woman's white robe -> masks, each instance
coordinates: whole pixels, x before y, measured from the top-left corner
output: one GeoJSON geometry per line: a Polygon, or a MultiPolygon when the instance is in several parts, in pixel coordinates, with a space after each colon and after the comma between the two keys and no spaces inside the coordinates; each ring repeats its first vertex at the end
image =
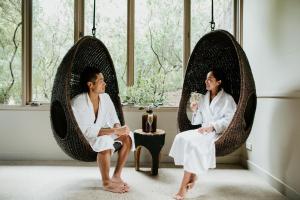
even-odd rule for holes
{"type": "MultiPolygon", "coordinates": [[[[113,103],[109,95],[105,93],[99,95],[99,99],[100,97],[97,119],[95,117],[93,106],[88,94],[84,93],[78,95],[72,99],[71,104],[74,115],[81,130],[84,136],[89,143],[92,148],[95,152],[99,152],[110,149],[111,149],[113,153],[115,149],[113,145],[114,141],[117,137],[114,133],[111,135],[97,136],[101,128],[112,128],[116,123],[120,123],[113,103]]],[[[132,132],[129,133],[132,143],[131,151],[135,151],[134,137],[132,132]]]]}
{"type": "Polygon", "coordinates": [[[231,121],[234,114],[236,110],[236,104],[234,100],[231,95],[227,94],[224,90],[220,90],[210,103],[210,92],[208,92],[200,99],[199,104],[197,111],[193,113],[192,120],[192,125],[202,124],[202,127],[207,127],[214,126],[215,131],[203,134],[200,134],[196,129],[183,132],[177,134],[172,145],[169,155],[174,158],[175,165],[183,165],[185,171],[190,172],[195,174],[199,174],[205,172],[210,168],[216,168],[215,142],[218,137],[228,126],[231,121]]]}

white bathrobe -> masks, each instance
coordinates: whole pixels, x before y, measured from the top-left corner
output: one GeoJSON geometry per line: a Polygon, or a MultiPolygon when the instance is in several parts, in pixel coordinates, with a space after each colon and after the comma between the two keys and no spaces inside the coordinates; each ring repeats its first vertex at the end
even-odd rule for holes
{"type": "MultiPolygon", "coordinates": [[[[101,128],[112,128],[116,123],[120,123],[113,103],[108,94],[104,93],[99,95],[100,100],[99,105],[98,116],[95,122],[95,116],[93,106],[88,94],[86,93],[82,93],[73,98],[71,104],[74,115],[81,130],[84,136],[89,143],[92,148],[95,152],[99,152],[110,149],[111,149],[113,153],[115,149],[113,145],[114,141],[117,137],[115,134],[110,135],[98,136],[98,134],[101,128]]],[[[131,131],[129,135],[132,141],[132,145],[131,150],[134,151],[135,147],[133,134],[131,131]]]]}
{"type": "Polygon", "coordinates": [[[172,145],[169,155],[174,158],[175,165],[183,165],[185,171],[190,172],[196,174],[200,174],[207,171],[210,168],[216,168],[215,142],[218,137],[228,126],[231,121],[234,114],[236,110],[236,104],[234,100],[231,95],[227,94],[224,90],[220,90],[210,103],[210,91],[200,98],[198,110],[193,114],[192,119],[192,125],[202,124],[202,127],[206,127],[213,126],[215,131],[207,133],[201,134],[196,129],[183,132],[177,134],[172,145]]]}

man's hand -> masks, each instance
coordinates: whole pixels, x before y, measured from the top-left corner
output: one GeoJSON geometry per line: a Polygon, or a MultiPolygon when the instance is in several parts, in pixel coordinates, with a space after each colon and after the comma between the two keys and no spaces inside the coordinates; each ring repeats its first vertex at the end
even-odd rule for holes
{"type": "Polygon", "coordinates": [[[124,125],[124,126],[117,128],[115,128],[115,134],[119,137],[123,135],[128,135],[130,131],[127,125],[124,125]]]}
{"type": "Polygon", "coordinates": [[[198,108],[198,103],[196,102],[191,102],[190,107],[190,109],[193,111],[191,112],[195,112],[198,108]]]}
{"type": "Polygon", "coordinates": [[[214,131],[214,127],[210,126],[212,127],[202,127],[197,130],[200,134],[204,134],[209,133],[214,131]]]}

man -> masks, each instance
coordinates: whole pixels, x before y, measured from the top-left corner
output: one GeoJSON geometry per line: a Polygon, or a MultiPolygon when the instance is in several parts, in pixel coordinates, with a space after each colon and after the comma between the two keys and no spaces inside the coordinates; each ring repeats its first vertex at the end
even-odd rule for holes
{"type": "Polygon", "coordinates": [[[134,138],[132,133],[127,126],[121,127],[113,102],[111,100],[109,95],[105,93],[106,84],[103,76],[97,68],[89,67],[84,70],[80,78],[80,82],[85,92],[73,98],[71,103],[74,115],[83,134],[94,151],[98,152],[97,161],[100,170],[104,190],[117,193],[129,192],[129,187],[121,178],[121,172],[127,159],[130,150],[134,151],[134,138]],[[114,144],[118,142],[123,146],[118,151],[118,160],[112,177],[109,176],[110,160],[112,153],[116,150],[114,144]]]}

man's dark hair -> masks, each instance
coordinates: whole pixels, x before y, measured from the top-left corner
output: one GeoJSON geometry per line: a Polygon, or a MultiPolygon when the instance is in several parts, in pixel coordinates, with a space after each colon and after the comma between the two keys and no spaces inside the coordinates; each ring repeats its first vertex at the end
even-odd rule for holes
{"type": "Polygon", "coordinates": [[[84,92],[88,92],[89,90],[88,86],[87,85],[88,82],[93,82],[93,84],[96,80],[97,76],[97,74],[101,73],[99,69],[94,67],[86,67],[83,71],[80,76],[80,84],[83,89],[84,92]]]}

